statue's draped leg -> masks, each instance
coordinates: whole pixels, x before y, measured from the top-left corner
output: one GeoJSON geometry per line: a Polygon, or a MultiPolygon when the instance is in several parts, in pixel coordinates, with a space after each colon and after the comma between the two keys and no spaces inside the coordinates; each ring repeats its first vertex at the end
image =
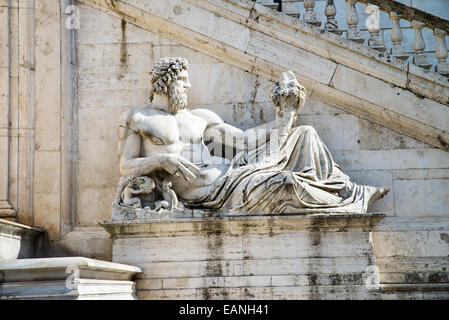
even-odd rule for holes
{"type": "Polygon", "coordinates": [[[367,211],[369,199],[373,194],[375,187],[360,186],[350,181],[349,177],[343,173],[333,159],[329,151],[314,129],[309,126],[302,126],[293,129],[286,140],[276,152],[269,154],[270,147],[269,143],[247,152],[238,154],[234,159],[232,167],[225,176],[217,182],[209,195],[199,201],[192,203],[186,200],[190,207],[214,209],[232,214],[312,213],[317,212],[354,212],[363,213],[367,211]]]}

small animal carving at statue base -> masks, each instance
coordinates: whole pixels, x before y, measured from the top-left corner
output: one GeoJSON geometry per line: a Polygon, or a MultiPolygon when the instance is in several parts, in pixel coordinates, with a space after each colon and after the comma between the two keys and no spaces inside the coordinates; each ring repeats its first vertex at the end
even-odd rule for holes
{"type": "Polygon", "coordinates": [[[154,181],[150,177],[144,176],[131,176],[127,177],[123,177],[120,179],[118,192],[116,202],[119,203],[121,199],[122,204],[126,206],[130,206],[136,208],[142,208],[142,201],[138,195],[144,195],[151,194],[154,190],[156,185],[154,181]]]}

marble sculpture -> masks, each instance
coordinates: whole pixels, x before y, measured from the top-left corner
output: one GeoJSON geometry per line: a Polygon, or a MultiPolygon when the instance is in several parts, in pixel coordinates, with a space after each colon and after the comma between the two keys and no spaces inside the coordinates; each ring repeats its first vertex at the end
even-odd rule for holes
{"type": "Polygon", "coordinates": [[[297,80],[291,71],[284,72],[273,86],[270,95],[276,110],[275,120],[244,131],[227,123],[210,109],[187,109],[187,91],[191,86],[188,76],[188,63],[186,59],[166,57],[154,64],[151,74],[150,105],[127,111],[121,117],[118,129],[119,140],[118,151],[120,162],[121,181],[115,203],[119,206],[154,211],[172,211],[188,209],[197,209],[231,215],[301,214],[322,212],[343,213],[366,213],[371,203],[389,193],[389,188],[357,185],[342,171],[313,127],[309,126],[295,126],[297,117],[306,100],[306,90],[297,80]],[[236,154],[223,151],[236,149],[236,154]]]}

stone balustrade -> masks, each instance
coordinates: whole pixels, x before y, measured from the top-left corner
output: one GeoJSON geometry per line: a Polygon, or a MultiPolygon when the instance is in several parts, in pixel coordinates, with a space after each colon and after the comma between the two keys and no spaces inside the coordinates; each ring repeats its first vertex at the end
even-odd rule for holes
{"type": "Polygon", "coordinates": [[[367,46],[381,52],[385,52],[398,59],[406,60],[418,66],[445,76],[449,76],[449,65],[447,61],[448,52],[446,40],[449,30],[449,21],[420,10],[402,4],[394,1],[372,0],[328,0],[324,1],[300,0],[280,0],[276,1],[258,0],[257,2],[276,10],[281,11],[290,16],[299,19],[330,32],[344,36],[353,41],[367,46]],[[403,43],[403,32],[413,31],[413,42],[411,48],[406,49],[403,43]],[[344,10],[346,26],[340,26],[337,17],[342,9],[344,10]],[[364,20],[360,18],[360,6],[365,6],[364,14],[368,16],[364,20]],[[434,39],[429,39],[429,34],[423,35],[423,29],[429,29],[433,32],[430,36],[434,39]],[[380,18],[381,11],[388,17],[389,21],[380,18]],[[390,25],[387,30],[383,28],[382,23],[390,25]],[[428,48],[430,43],[434,47],[428,48]]]}

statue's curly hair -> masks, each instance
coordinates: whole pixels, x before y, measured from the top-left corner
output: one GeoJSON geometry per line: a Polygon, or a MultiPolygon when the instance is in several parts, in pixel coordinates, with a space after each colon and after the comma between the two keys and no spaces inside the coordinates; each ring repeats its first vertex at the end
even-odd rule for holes
{"type": "Polygon", "coordinates": [[[152,68],[151,75],[151,86],[149,98],[152,102],[155,93],[168,93],[168,88],[173,81],[176,81],[180,73],[184,70],[188,70],[189,65],[187,59],[179,57],[175,58],[169,57],[164,57],[154,64],[152,68]]]}

